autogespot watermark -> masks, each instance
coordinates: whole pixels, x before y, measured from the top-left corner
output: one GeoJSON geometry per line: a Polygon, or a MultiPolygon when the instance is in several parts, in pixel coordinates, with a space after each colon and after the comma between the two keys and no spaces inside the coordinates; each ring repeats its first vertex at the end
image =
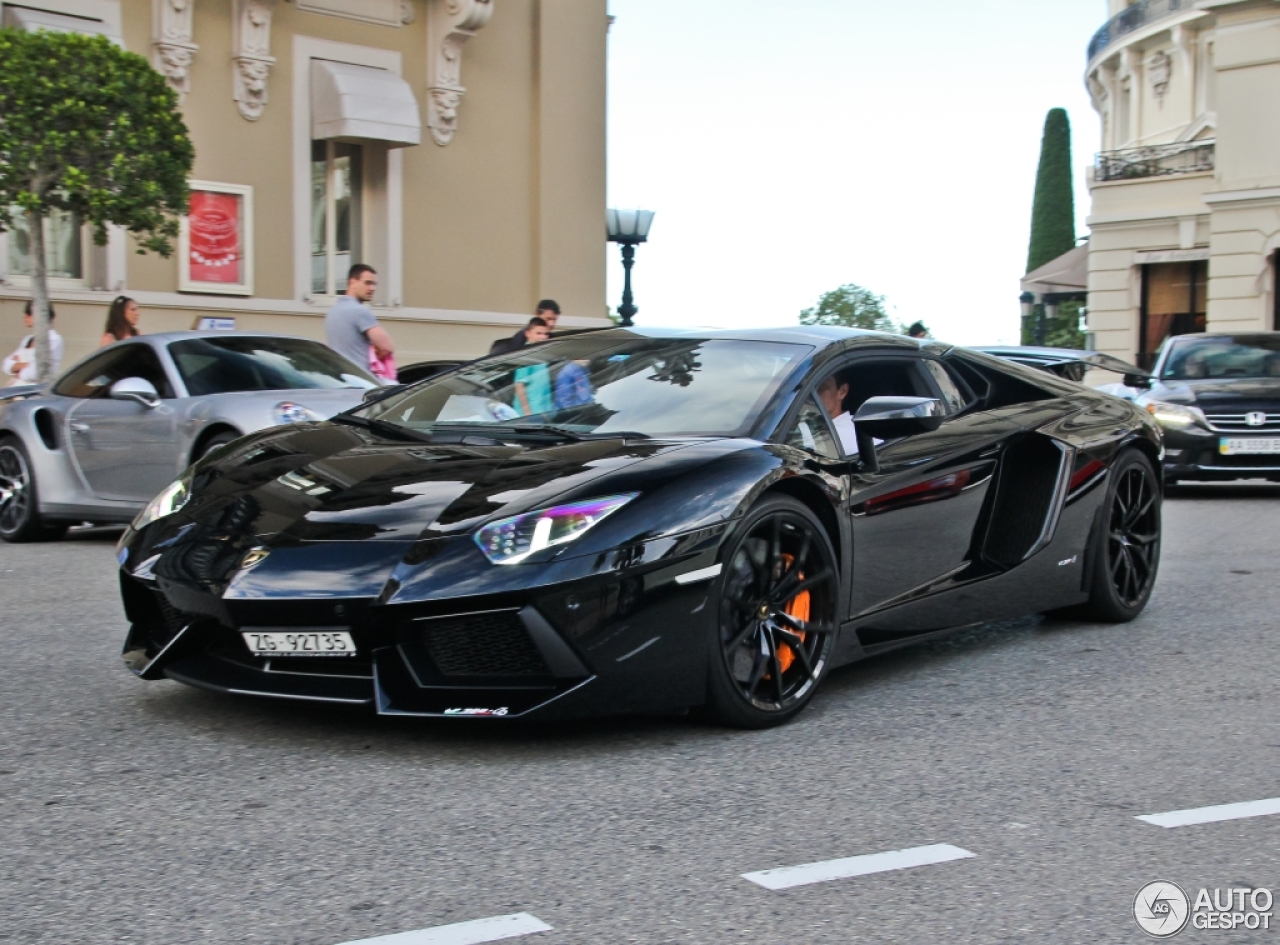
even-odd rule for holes
{"type": "Polygon", "coordinates": [[[1273,897],[1271,891],[1265,888],[1234,887],[1209,889],[1201,888],[1193,901],[1177,883],[1162,880],[1148,883],[1139,890],[1133,902],[1134,917],[1141,929],[1153,937],[1166,938],[1174,936],[1188,926],[1202,930],[1271,929],[1273,897]]]}

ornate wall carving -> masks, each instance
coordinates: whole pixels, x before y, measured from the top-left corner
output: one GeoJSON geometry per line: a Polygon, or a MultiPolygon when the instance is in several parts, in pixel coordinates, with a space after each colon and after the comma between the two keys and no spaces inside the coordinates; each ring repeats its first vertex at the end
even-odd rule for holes
{"type": "Polygon", "coordinates": [[[492,15],[494,0],[429,0],[428,43],[428,77],[427,124],[436,143],[443,147],[450,142],[457,130],[459,108],[466,88],[461,84],[462,51],[466,42],[488,23],[492,15]]]}
{"type": "Polygon", "coordinates": [[[1165,51],[1159,50],[1151,56],[1147,64],[1147,73],[1151,81],[1153,90],[1158,100],[1162,100],[1168,90],[1172,73],[1172,59],[1165,51]]]}
{"type": "Polygon", "coordinates": [[[190,67],[199,48],[193,41],[193,9],[195,0],[153,0],[153,66],[163,74],[181,98],[190,90],[190,67]]]}
{"type": "Polygon", "coordinates": [[[233,95],[241,114],[246,120],[255,121],[263,115],[268,99],[268,82],[271,68],[276,61],[270,53],[270,27],[275,0],[235,0],[233,95]]]}

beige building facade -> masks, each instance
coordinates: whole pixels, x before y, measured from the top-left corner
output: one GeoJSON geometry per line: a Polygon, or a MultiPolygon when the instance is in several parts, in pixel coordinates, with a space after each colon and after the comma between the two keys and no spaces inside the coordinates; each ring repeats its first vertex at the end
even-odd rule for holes
{"type": "MultiPolygon", "coordinates": [[[[0,0],[0,18],[6,26],[97,32],[148,58],[178,92],[196,150],[192,212],[173,258],[137,254],[129,236],[114,231],[107,247],[97,247],[74,219],[48,221],[51,296],[67,346],[65,365],[98,345],[111,299],[121,293],[138,300],[145,332],[191,328],[202,316],[234,320],[235,327],[323,338],[323,319],[353,262],[368,262],[380,273],[373,309],[396,342],[398,363],[480,355],[495,338],[515,333],[543,297],[561,302],[564,328],[606,324],[605,145],[606,0],[25,0],[13,5],[0,0]]],[[[19,311],[30,294],[24,232],[0,233],[0,344],[11,350],[23,332],[19,311]]]]}
{"type": "Polygon", "coordinates": [[[1108,0],[1109,19],[1090,44],[1086,83],[1102,122],[1103,150],[1088,173],[1091,198],[1087,325],[1097,350],[1149,365],[1165,336],[1195,331],[1251,331],[1277,328],[1276,254],[1280,246],[1280,48],[1280,4],[1270,0],[1108,0]]]}

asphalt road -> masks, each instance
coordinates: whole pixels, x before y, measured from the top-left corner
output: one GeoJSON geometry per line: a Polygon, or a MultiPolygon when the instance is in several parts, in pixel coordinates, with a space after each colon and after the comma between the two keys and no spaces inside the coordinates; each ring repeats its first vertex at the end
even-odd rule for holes
{"type": "MultiPolygon", "coordinates": [[[[1280,797],[1280,712],[1276,631],[1280,488],[1203,487],[1168,501],[1162,575],[1147,614],[1126,627],[1028,619],[979,629],[840,671],[796,724],[759,734],[720,730],[677,718],[620,720],[554,727],[411,721],[211,695],[166,682],[145,684],[128,675],[118,657],[125,629],[115,587],[112,532],[88,532],[56,544],[0,549],[0,942],[325,945],[528,911],[555,930],[515,941],[535,943],[689,943],[1148,942],[1130,912],[1139,886],[1158,878],[1199,887],[1267,886],[1280,897],[1280,815],[1165,829],[1136,820],[1137,815],[1280,797]],[[743,880],[741,873],[932,844],[955,844],[974,857],[776,892],[743,880]]],[[[1176,942],[1280,942],[1280,932],[1188,930],[1176,942]]]]}

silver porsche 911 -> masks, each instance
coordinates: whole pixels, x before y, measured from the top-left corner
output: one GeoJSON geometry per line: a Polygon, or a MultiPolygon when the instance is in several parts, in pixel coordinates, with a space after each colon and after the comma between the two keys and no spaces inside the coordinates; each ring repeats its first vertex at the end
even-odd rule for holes
{"type": "Polygon", "coordinates": [[[366,392],[379,386],[373,377],[323,345],[307,339],[258,333],[189,331],[143,336],[116,343],[81,360],[47,387],[11,388],[0,393],[0,539],[13,542],[58,538],[71,524],[128,522],[183,469],[209,451],[240,436],[274,425],[323,419],[360,404],[366,392]]]}

